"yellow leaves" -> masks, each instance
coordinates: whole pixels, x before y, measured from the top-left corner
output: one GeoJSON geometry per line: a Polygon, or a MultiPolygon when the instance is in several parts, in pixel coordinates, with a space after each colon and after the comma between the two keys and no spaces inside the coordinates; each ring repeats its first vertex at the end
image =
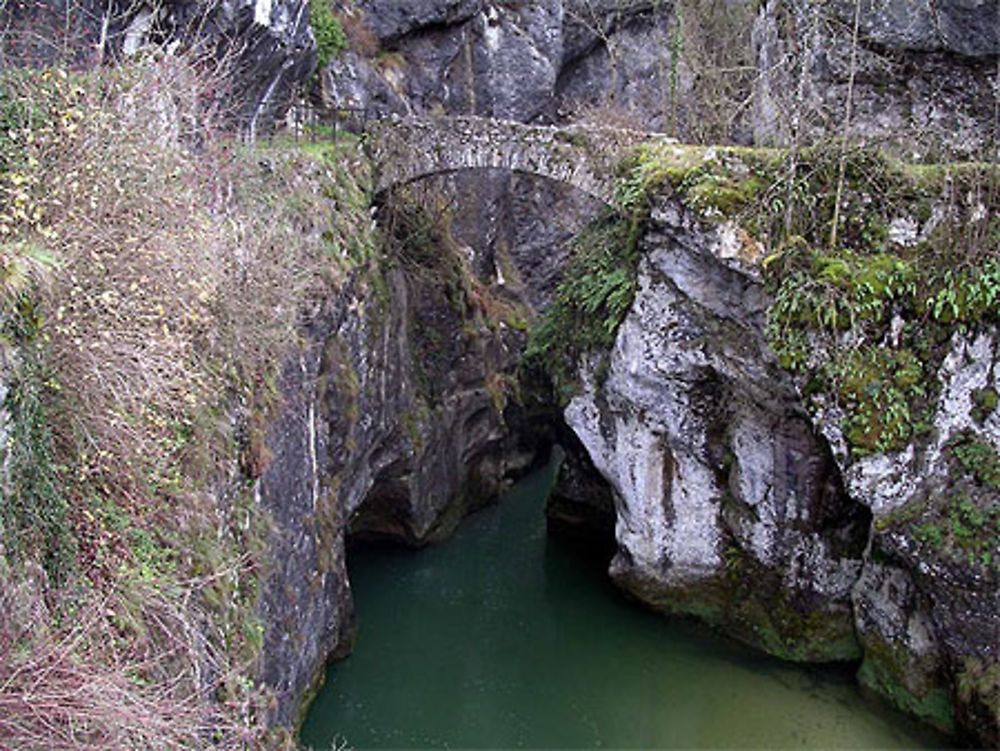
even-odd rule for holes
{"type": "Polygon", "coordinates": [[[45,82],[51,82],[54,80],[63,81],[67,80],[68,76],[67,72],[65,69],[57,67],[51,67],[43,70],[41,76],[41,80],[45,82]]]}
{"type": "MultiPolygon", "coordinates": [[[[161,494],[188,492],[182,473],[174,473],[182,455],[190,462],[190,442],[201,440],[206,417],[224,395],[247,388],[244,382],[263,383],[295,325],[306,287],[320,278],[315,266],[329,262],[317,247],[318,227],[302,227],[305,216],[336,226],[340,218],[312,213],[319,205],[317,183],[353,177],[326,167],[303,178],[293,164],[258,174],[257,155],[218,158],[220,150],[210,142],[196,155],[151,140],[147,125],[130,110],[94,108],[98,100],[119,102],[137,90],[112,91],[89,97],[76,82],[50,74],[49,92],[32,100],[42,117],[18,133],[16,148],[25,156],[8,175],[0,175],[0,247],[30,239],[59,252],[66,262],[40,290],[52,363],[74,408],[61,437],[80,438],[89,455],[65,463],[93,483],[97,470],[109,493],[149,493],[136,489],[153,472],[172,486],[161,494]],[[304,197],[297,209],[289,199],[291,185],[304,197]],[[99,451],[111,449],[114,459],[101,459],[99,451]]],[[[136,95],[128,107],[143,107],[136,95]]]]}

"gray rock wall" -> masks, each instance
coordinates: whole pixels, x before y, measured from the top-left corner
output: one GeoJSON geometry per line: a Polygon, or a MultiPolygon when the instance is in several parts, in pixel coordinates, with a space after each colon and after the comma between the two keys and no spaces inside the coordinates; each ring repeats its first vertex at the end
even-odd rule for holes
{"type": "MultiPolygon", "coordinates": [[[[991,80],[996,76],[1000,11],[996,2],[903,2],[866,0],[862,4],[856,53],[853,104],[848,135],[886,145],[908,158],[982,158],[995,133],[994,108],[996,97],[991,80]]],[[[756,144],[783,144],[795,139],[808,143],[830,135],[844,135],[852,60],[853,2],[808,3],[772,1],[764,5],[753,32],[758,72],[754,89],[753,133],[756,144]]]]}
{"type": "Polygon", "coordinates": [[[521,121],[562,121],[579,115],[582,106],[604,105],[614,98],[617,115],[611,119],[653,129],[665,128],[664,93],[668,87],[669,45],[666,29],[673,5],[654,1],[610,3],[587,0],[553,0],[515,5],[498,3],[438,0],[413,3],[396,0],[358,0],[363,20],[387,54],[366,59],[350,52],[332,63],[324,75],[325,103],[365,108],[374,113],[471,115],[521,121]]]}
{"type": "MultiPolygon", "coordinates": [[[[365,19],[391,57],[334,64],[327,82],[330,100],[399,113],[465,114],[528,121],[565,121],[579,118],[615,121],[677,136],[682,140],[704,139],[765,145],[812,141],[843,133],[852,54],[853,3],[843,0],[814,3],[773,0],[758,6],[743,0],[723,5],[694,0],[609,2],[598,0],[553,0],[516,6],[501,3],[374,0],[359,3],[365,19]]],[[[993,135],[999,18],[996,0],[969,2],[896,2],[892,0],[863,0],[861,10],[850,134],[888,144],[908,157],[980,156],[993,135]]]]}
{"type": "MultiPolygon", "coordinates": [[[[872,536],[863,574],[853,589],[857,631],[866,652],[860,675],[863,684],[891,698],[900,707],[945,730],[957,730],[972,742],[991,748],[1000,740],[1000,570],[992,561],[1000,551],[996,530],[984,530],[989,550],[972,554],[927,540],[938,522],[935,508],[951,508],[947,525],[963,524],[954,514],[963,497],[987,511],[998,506],[995,490],[986,489],[994,500],[978,501],[961,478],[948,447],[961,436],[970,436],[1000,451],[1000,416],[995,412],[980,422],[974,416],[976,390],[997,389],[998,332],[986,331],[974,336],[956,334],[938,376],[943,386],[932,414],[932,438],[927,445],[914,441],[899,451],[867,458],[838,457],[849,492],[875,512],[872,536]]],[[[842,439],[831,415],[823,415],[821,428],[837,443],[842,439]]]]}
{"type": "MultiPolygon", "coordinates": [[[[964,474],[955,458],[955,441],[978,442],[996,451],[1000,445],[1000,414],[977,412],[977,394],[997,391],[997,333],[989,330],[973,335],[955,334],[937,377],[942,384],[927,436],[893,452],[862,455],[848,453],[838,410],[808,405],[807,387],[782,371],[763,337],[764,312],[769,304],[759,278],[760,247],[732,223],[704,223],[681,204],[661,198],[643,240],[637,297],[609,353],[597,353],[580,367],[581,392],[567,406],[564,416],[613,495],[617,552],[609,570],[614,579],[639,599],[668,613],[692,614],[769,653],[796,660],[862,659],[859,681],[903,709],[971,743],[992,748],[1000,726],[1000,569],[996,565],[996,491],[964,474]]],[[[585,519],[601,503],[580,498],[576,468],[556,501],[559,515],[585,519]]]]}
{"type": "Polygon", "coordinates": [[[533,458],[514,449],[516,425],[506,424],[498,401],[508,398],[504,381],[514,369],[520,339],[513,332],[479,327],[451,305],[444,280],[399,267],[384,274],[361,272],[311,318],[302,350],[288,359],[281,385],[281,408],[266,432],[267,461],[258,485],[258,499],[273,521],[262,593],[262,616],[267,624],[260,677],[278,693],[274,723],[293,726],[328,659],[350,651],[354,626],[345,552],[347,532],[423,544],[449,532],[463,514],[495,497],[509,473],[519,471],[533,458]]]}
{"type": "Polygon", "coordinates": [[[756,646],[796,660],[848,659],[860,655],[853,633],[850,593],[860,572],[869,514],[844,493],[828,450],[812,429],[793,382],[784,375],[763,339],[763,314],[768,302],[753,265],[748,263],[730,226],[704,229],[682,205],[664,202],[644,239],[637,297],[604,367],[596,359],[582,369],[583,392],[571,401],[564,416],[615,493],[617,554],[611,565],[611,577],[645,601],[668,612],[696,614],[756,646]]]}

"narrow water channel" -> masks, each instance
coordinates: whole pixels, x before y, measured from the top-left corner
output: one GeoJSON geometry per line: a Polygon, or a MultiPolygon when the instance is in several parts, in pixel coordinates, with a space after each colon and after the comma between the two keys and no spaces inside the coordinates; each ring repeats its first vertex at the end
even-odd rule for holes
{"type": "Polygon", "coordinates": [[[338,740],[354,748],[584,748],[617,747],[668,748],[919,748],[940,746],[944,741],[881,706],[870,706],[855,688],[850,669],[804,669],[754,654],[691,625],[670,621],[626,601],[605,578],[603,565],[577,546],[545,534],[544,505],[556,469],[551,465],[522,481],[498,504],[468,518],[448,542],[420,551],[381,548],[352,551],[348,559],[360,629],[354,654],[328,668],[326,684],[311,707],[302,730],[302,742],[320,751],[338,740]]]}

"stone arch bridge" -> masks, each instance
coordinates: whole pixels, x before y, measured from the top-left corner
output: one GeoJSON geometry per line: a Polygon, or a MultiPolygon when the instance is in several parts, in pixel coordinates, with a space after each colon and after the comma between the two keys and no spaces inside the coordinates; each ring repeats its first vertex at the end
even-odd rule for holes
{"type": "Polygon", "coordinates": [[[430,176],[470,169],[502,169],[544,177],[570,185],[613,206],[615,170],[628,149],[642,142],[667,138],[648,133],[595,126],[540,126],[476,117],[444,117],[431,119],[387,119],[370,122],[366,128],[371,155],[376,166],[375,194],[430,176]]]}

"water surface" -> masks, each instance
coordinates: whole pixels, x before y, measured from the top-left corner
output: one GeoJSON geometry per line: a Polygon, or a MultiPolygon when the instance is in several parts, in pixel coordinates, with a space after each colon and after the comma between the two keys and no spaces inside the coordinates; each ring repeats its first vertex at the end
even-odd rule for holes
{"type": "Polygon", "coordinates": [[[329,667],[326,685],[311,707],[301,734],[304,743],[325,750],[336,740],[356,748],[811,748],[892,749],[940,746],[943,741],[892,710],[867,704],[856,689],[849,669],[804,669],[749,652],[690,624],[671,621],[626,601],[604,576],[604,564],[575,544],[545,535],[544,503],[555,469],[551,466],[520,483],[498,504],[467,519],[448,542],[420,551],[380,548],[352,550],[348,558],[360,631],[353,655],[329,667]]]}

